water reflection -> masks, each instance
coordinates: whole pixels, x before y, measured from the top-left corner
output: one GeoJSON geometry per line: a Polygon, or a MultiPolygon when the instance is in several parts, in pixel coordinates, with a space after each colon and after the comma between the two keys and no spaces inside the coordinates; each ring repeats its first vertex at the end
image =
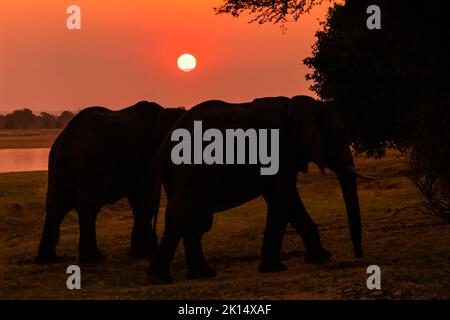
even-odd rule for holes
{"type": "Polygon", "coordinates": [[[25,148],[23,149],[0,149],[0,173],[11,172],[36,171],[45,170],[49,169],[48,168],[48,160],[49,148],[25,148]]]}

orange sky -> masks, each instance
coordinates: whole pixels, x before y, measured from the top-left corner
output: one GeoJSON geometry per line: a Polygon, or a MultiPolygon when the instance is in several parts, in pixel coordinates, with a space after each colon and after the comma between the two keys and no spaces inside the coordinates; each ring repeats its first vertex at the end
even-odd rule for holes
{"type": "Polygon", "coordinates": [[[279,26],[248,24],[248,17],[234,18],[229,15],[214,15],[213,6],[220,4],[221,0],[76,0],[1,0],[0,5],[0,113],[26,107],[39,111],[78,110],[87,106],[100,105],[116,109],[131,105],[140,100],[154,101],[166,106],[191,106],[208,99],[219,99],[236,102],[249,100],[260,96],[311,94],[304,78],[307,71],[301,60],[310,54],[315,32],[318,28],[318,18],[323,19],[327,5],[318,7],[298,22],[287,24],[288,30],[284,35],[279,26]],[[66,27],[66,7],[72,4],[80,5],[82,12],[82,29],[69,31],[66,27]],[[186,74],[177,68],[176,61],[179,55],[187,51],[197,58],[198,68],[186,74]]]}

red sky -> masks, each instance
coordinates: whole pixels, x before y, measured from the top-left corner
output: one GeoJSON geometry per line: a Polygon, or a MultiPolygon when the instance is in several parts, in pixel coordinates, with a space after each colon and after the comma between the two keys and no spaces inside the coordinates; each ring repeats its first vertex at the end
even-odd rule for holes
{"type": "Polygon", "coordinates": [[[248,24],[248,17],[233,18],[229,15],[214,15],[213,7],[220,4],[221,0],[107,0],[1,0],[0,5],[0,113],[26,107],[39,111],[79,110],[87,106],[100,105],[115,109],[129,106],[140,100],[155,101],[166,107],[177,106],[190,107],[207,99],[220,99],[232,102],[247,101],[261,96],[312,94],[308,89],[310,84],[303,78],[308,71],[301,60],[310,54],[315,32],[319,27],[318,19],[324,19],[326,5],[316,8],[308,15],[303,16],[298,23],[289,23],[284,34],[278,25],[248,24]],[[82,30],[70,30],[66,29],[66,8],[72,4],[80,5],[82,30]],[[198,65],[194,72],[184,73],[178,69],[176,63],[178,56],[186,52],[195,55],[198,65]]]}

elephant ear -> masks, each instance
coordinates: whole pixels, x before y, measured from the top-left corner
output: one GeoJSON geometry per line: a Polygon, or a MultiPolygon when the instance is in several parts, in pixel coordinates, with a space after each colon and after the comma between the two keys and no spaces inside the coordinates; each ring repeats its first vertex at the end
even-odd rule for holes
{"type": "Polygon", "coordinates": [[[288,116],[294,128],[294,143],[307,158],[311,161],[322,167],[324,162],[323,157],[321,135],[320,129],[317,120],[317,109],[316,111],[317,101],[310,97],[304,96],[296,96],[291,99],[288,108],[288,116]]]}

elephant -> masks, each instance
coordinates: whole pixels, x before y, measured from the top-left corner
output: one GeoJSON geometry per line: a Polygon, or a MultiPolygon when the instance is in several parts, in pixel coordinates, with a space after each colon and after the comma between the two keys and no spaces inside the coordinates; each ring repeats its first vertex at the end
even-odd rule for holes
{"type": "Polygon", "coordinates": [[[130,107],[117,111],[113,111],[103,107],[90,107],[81,111],[71,120],[52,145],[49,156],[48,181],[45,222],[36,260],[38,264],[58,261],[56,246],[59,241],[59,231],[62,220],[70,210],[77,209],[80,236],[79,241],[79,261],[84,263],[104,261],[105,257],[97,247],[96,232],[96,217],[102,207],[107,204],[113,204],[126,196],[132,209],[134,221],[129,252],[131,257],[142,258],[151,256],[157,245],[156,235],[152,228],[152,212],[154,206],[159,206],[159,196],[155,199],[155,170],[157,152],[164,137],[184,112],[182,108],[165,108],[153,102],[142,101],[130,107]]]}
{"type": "Polygon", "coordinates": [[[337,174],[345,202],[354,254],[358,258],[363,256],[361,240],[361,222],[355,169],[346,130],[331,105],[308,96],[296,96],[291,98],[285,97],[260,98],[248,103],[234,104],[216,100],[204,102],[187,111],[172,129],[184,128],[192,134],[194,121],[201,121],[205,129],[214,128],[223,133],[228,129],[265,129],[270,128],[279,130],[279,171],[273,175],[261,175],[258,167],[250,164],[174,164],[170,155],[176,143],[167,136],[160,149],[157,160],[158,178],[164,187],[167,198],[164,233],[147,271],[147,281],[152,284],[171,283],[170,265],[179,242],[183,238],[188,271],[187,279],[214,277],[217,273],[206,261],[202,250],[201,237],[212,228],[214,212],[224,211],[261,196],[265,199],[268,208],[259,268],[259,272],[277,272],[287,268],[280,260],[283,238],[289,222],[301,237],[305,246],[305,263],[323,263],[330,260],[331,254],[322,245],[317,227],[306,210],[299,196],[296,186],[298,172],[308,170],[308,163],[315,163],[322,168],[328,168],[337,174]]]}

